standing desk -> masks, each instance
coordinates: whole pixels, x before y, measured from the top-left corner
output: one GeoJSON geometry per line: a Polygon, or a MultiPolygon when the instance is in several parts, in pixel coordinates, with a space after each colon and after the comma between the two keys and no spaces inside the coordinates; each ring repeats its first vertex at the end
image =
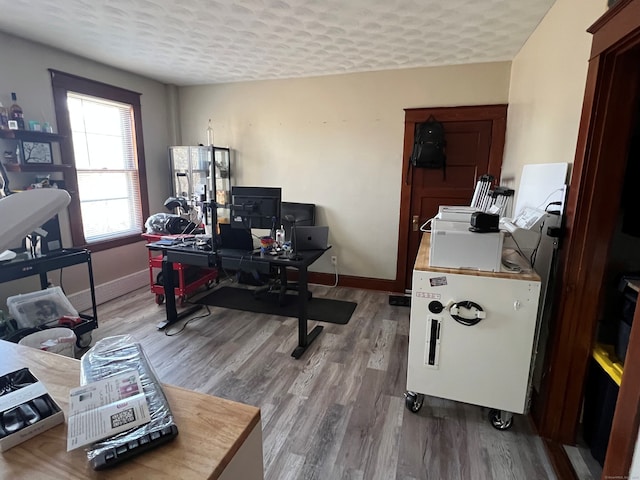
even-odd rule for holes
{"type": "Polygon", "coordinates": [[[298,270],[298,344],[291,355],[296,359],[300,358],[322,330],[323,326],[317,325],[309,332],[307,327],[308,313],[308,267],[324,254],[330,247],[326,249],[298,252],[295,259],[283,258],[276,256],[266,255],[262,257],[243,250],[223,248],[216,251],[202,250],[194,246],[186,245],[166,245],[160,242],[147,244],[147,248],[163,251],[163,264],[162,268],[165,297],[166,321],[158,325],[160,329],[164,328],[189,315],[200,306],[192,308],[178,314],[174,295],[173,266],[174,262],[208,268],[216,267],[221,259],[235,260],[243,268],[249,268],[253,265],[258,268],[266,266],[290,267],[298,270]]]}
{"type": "MultiPolygon", "coordinates": [[[[260,410],[255,407],[173,386],[162,385],[179,432],[175,440],[131,458],[111,469],[100,471],[92,470],[82,448],[66,453],[66,424],[59,425],[43,432],[0,455],[0,478],[51,479],[136,479],[159,478],[170,479],[206,479],[233,480],[241,478],[254,480],[263,479],[262,440],[260,410]]],[[[0,375],[26,366],[42,382],[68,419],[69,390],[80,384],[80,361],[71,358],[0,340],[0,375]]]]}

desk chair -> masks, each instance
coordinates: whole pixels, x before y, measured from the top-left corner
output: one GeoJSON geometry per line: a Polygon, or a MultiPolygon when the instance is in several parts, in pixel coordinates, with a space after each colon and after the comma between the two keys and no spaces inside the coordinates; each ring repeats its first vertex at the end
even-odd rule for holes
{"type": "Polygon", "coordinates": [[[287,240],[290,241],[292,237],[292,228],[294,224],[300,226],[315,226],[315,204],[306,203],[282,202],[281,205],[281,214],[282,224],[284,227],[287,240]]]}
{"type": "MultiPolygon", "coordinates": [[[[315,204],[309,203],[285,202],[281,202],[281,223],[285,230],[286,240],[291,241],[295,226],[315,226],[315,204]]],[[[298,284],[287,282],[287,276],[286,267],[279,267],[277,272],[270,284],[264,288],[258,290],[255,294],[257,296],[267,292],[278,290],[280,303],[282,305],[287,291],[298,291],[298,284]]],[[[311,297],[311,292],[307,292],[309,300],[311,297]]]]}

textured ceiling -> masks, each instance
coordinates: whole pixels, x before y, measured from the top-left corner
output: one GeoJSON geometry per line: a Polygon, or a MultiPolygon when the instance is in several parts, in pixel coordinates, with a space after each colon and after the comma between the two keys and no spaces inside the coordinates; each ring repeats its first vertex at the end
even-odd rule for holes
{"type": "Polygon", "coordinates": [[[379,70],[509,60],[513,58],[555,0],[198,0],[13,0],[1,2],[0,30],[168,83],[186,85],[297,77],[379,70]]]}

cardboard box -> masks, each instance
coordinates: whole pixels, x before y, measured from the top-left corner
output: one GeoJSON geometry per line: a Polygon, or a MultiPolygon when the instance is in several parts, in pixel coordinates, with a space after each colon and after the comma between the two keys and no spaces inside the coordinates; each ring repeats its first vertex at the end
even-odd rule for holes
{"type": "Polygon", "coordinates": [[[45,387],[26,367],[0,376],[0,415],[2,419],[0,423],[0,451],[3,452],[31,438],[44,431],[64,422],[64,414],[59,406],[54,401],[47,391],[45,387]]]}

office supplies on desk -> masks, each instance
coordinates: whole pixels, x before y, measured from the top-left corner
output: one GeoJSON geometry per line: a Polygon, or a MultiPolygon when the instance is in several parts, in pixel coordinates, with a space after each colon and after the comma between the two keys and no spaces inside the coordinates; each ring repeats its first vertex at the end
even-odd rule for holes
{"type": "Polygon", "coordinates": [[[86,454],[94,470],[99,470],[111,467],[133,456],[171,440],[177,436],[178,430],[165,395],[159,382],[140,344],[134,341],[132,336],[122,335],[105,338],[99,342],[81,358],[81,384],[85,385],[89,383],[111,377],[123,372],[134,370],[138,372],[151,417],[150,422],[93,444],[86,454]]]}
{"type": "Polygon", "coordinates": [[[292,233],[292,245],[295,252],[301,251],[326,249],[328,245],[329,226],[296,226],[292,233]]]}

